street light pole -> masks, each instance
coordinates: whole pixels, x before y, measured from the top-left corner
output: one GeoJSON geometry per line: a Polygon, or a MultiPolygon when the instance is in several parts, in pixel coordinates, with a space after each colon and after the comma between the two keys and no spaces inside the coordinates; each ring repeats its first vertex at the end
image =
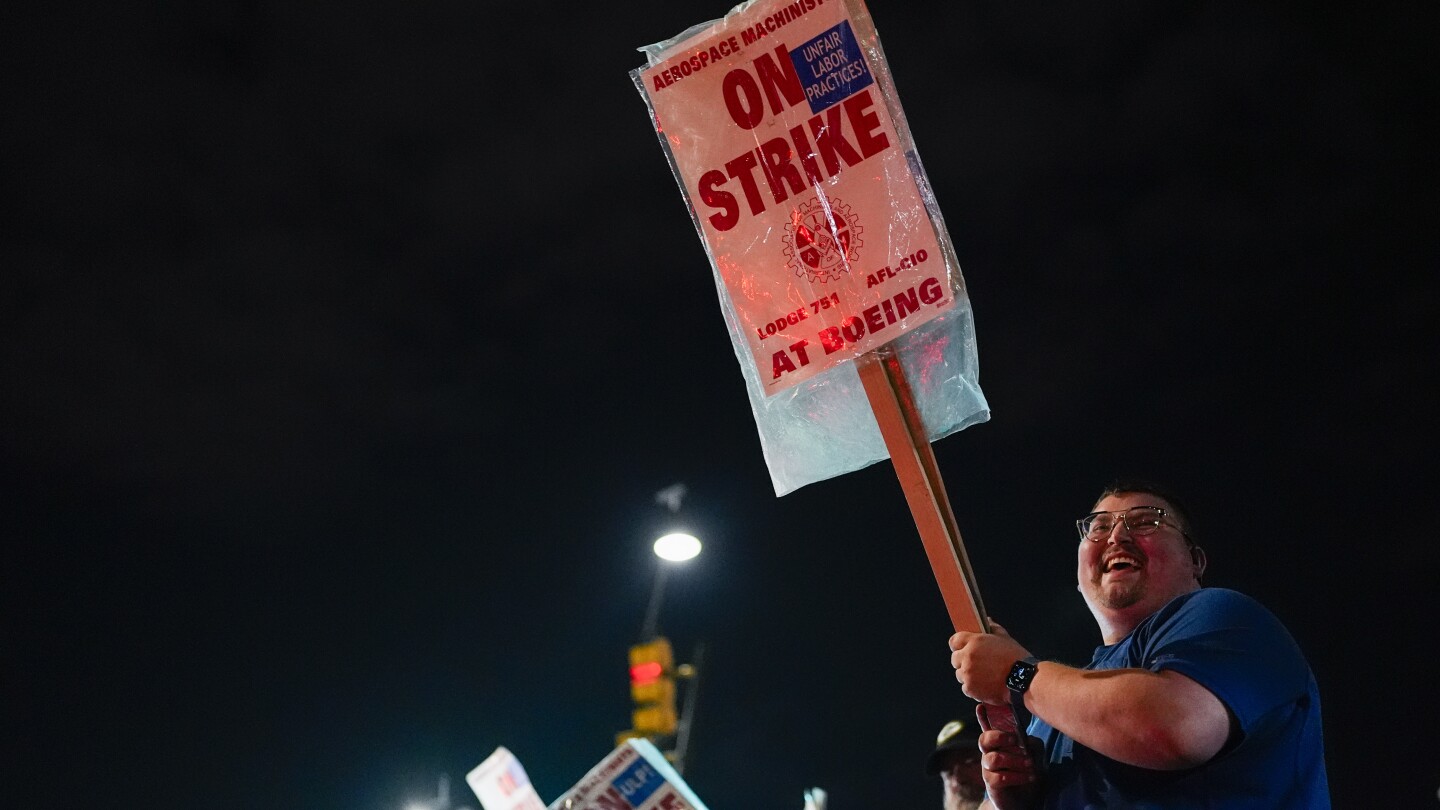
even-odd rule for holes
{"type": "Polygon", "coordinates": [[[689,739],[694,720],[696,701],[700,676],[703,669],[704,646],[703,642],[696,645],[691,663],[685,668],[688,672],[686,693],[679,718],[674,755],[674,768],[683,776],[686,757],[689,747],[689,739]]]}
{"type": "Polygon", "coordinates": [[[642,627],[641,640],[646,641],[655,638],[658,633],[658,618],[669,565],[666,561],[656,559],[656,573],[649,602],[642,627]]]}

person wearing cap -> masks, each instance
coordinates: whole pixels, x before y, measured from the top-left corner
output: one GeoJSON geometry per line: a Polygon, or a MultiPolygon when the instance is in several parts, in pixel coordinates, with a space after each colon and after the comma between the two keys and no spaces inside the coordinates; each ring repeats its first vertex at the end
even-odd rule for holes
{"type": "MultiPolygon", "coordinates": [[[[1077,585],[1099,627],[1103,643],[1082,669],[1035,657],[996,623],[992,634],[961,632],[950,637],[951,663],[966,695],[980,702],[982,766],[989,806],[998,810],[1204,807],[1231,810],[1328,810],[1330,805],[1317,682],[1297,643],[1277,617],[1254,599],[1232,590],[1199,585],[1208,559],[1196,542],[1190,514],[1175,497],[1149,483],[1133,481],[1111,484],[1077,525],[1079,532],[1077,585]],[[998,727],[1003,717],[990,709],[1008,705],[1024,729],[1018,734],[998,727]]],[[[1263,523],[1263,531],[1284,531],[1283,521],[1263,523]]],[[[1237,504],[1228,517],[1233,521],[1246,512],[1237,504]]]]}
{"type": "Polygon", "coordinates": [[[978,810],[985,795],[985,785],[981,774],[980,753],[978,742],[978,730],[972,729],[960,720],[951,720],[944,725],[937,736],[935,747],[927,759],[926,772],[929,776],[940,775],[943,785],[943,810],[978,810]]]}

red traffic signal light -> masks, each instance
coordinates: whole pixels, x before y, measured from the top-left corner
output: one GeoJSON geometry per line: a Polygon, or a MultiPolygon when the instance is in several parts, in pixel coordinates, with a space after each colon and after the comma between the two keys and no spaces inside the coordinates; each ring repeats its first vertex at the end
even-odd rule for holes
{"type": "Polygon", "coordinates": [[[649,642],[633,646],[629,650],[632,701],[634,705],[632,712],[633,731],[644,736],[664,736],[674,734],[678,724],[675,702],[673,651],[667,638],[658,637],[649,642]]]}
{"type": "Polygon", "coordinates": [[[659,679],[664,673],[664,669],[659,661],[647,661],[631,667],[630,674],[632,685],[643,685],[651,683],[659,679]]]}

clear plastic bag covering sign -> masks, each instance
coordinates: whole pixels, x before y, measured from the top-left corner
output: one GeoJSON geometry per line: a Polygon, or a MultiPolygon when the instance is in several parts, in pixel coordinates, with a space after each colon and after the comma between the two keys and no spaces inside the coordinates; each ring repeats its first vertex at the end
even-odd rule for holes
{"type": "Polygon", "coordinates": [[[645,739],[632,739],[623,743],[599,763],[578,783],[549,806],[549,810],[708,810],[654,745],[645,739]]]}
{"type": "Polygon", "coordinates": [[[955,254],[915,149],[870,15],[861,0],[755,0],[733,8],[723,19],[693,27],[675,39],[643,48],[648,64],[632,71],[710,260],[729,333],[744,376],[776,495],[889,457],[852,361],[888,343],[897,351],[932,441],[989,418],[988,407],[980,390],[972,314],[955,254]]]}

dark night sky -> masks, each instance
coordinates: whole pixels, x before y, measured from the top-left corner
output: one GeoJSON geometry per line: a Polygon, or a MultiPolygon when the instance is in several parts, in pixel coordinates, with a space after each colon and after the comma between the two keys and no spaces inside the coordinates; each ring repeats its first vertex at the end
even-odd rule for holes
{"type": "MultiPolygon", "coordinates": [[[[602,5],[437,3],[291,4],[216,1],[188,4],[46,4],[42,17],[5,25],[0,133],[0,323],[4,724],[12,747],[3,803],[32,809],[95,806],[397,810],[446,772],[472,806],[462,775],[501,744],[516,752],[547,802],[583,775],[628,722],[624,653],[638,635],[651,580],[655,490],[683,480],[686,518],[708,544],[700,562],[673,577],[661,623],[683,652],[707,645],[689,781],[715,810],[800,807],[805,787],[829,790],[833,810],[940,806],[921,764],[939,725],[966,710],[947,662],[945,612],[888,463],[774,498],[704,254],[628,72],[644,60],[635,50],[728,10],[693,0],[602,5]]],[[[991,421],[938,442],[936,450],[991,613],[1041,656],[1082,660],[1099,637],[1073,586],[1073,520],[1115,473],[1150,474],[1190,496],[1212,556],[1209,584],[1240,588],[1271,606],[1305,647],[1321,685],[1336,807],[1434,805],[1440,759],[1422,744],[1439,709],[1426,662],[1437,624],[1433,495],[1418,483],[1433,465],[1437,206],[1434,139],[1422,133],[1435,19],[1397,6],[1257,7],[1253,3],[875,3],[870,7],[970,289],[991,421]]]]}

